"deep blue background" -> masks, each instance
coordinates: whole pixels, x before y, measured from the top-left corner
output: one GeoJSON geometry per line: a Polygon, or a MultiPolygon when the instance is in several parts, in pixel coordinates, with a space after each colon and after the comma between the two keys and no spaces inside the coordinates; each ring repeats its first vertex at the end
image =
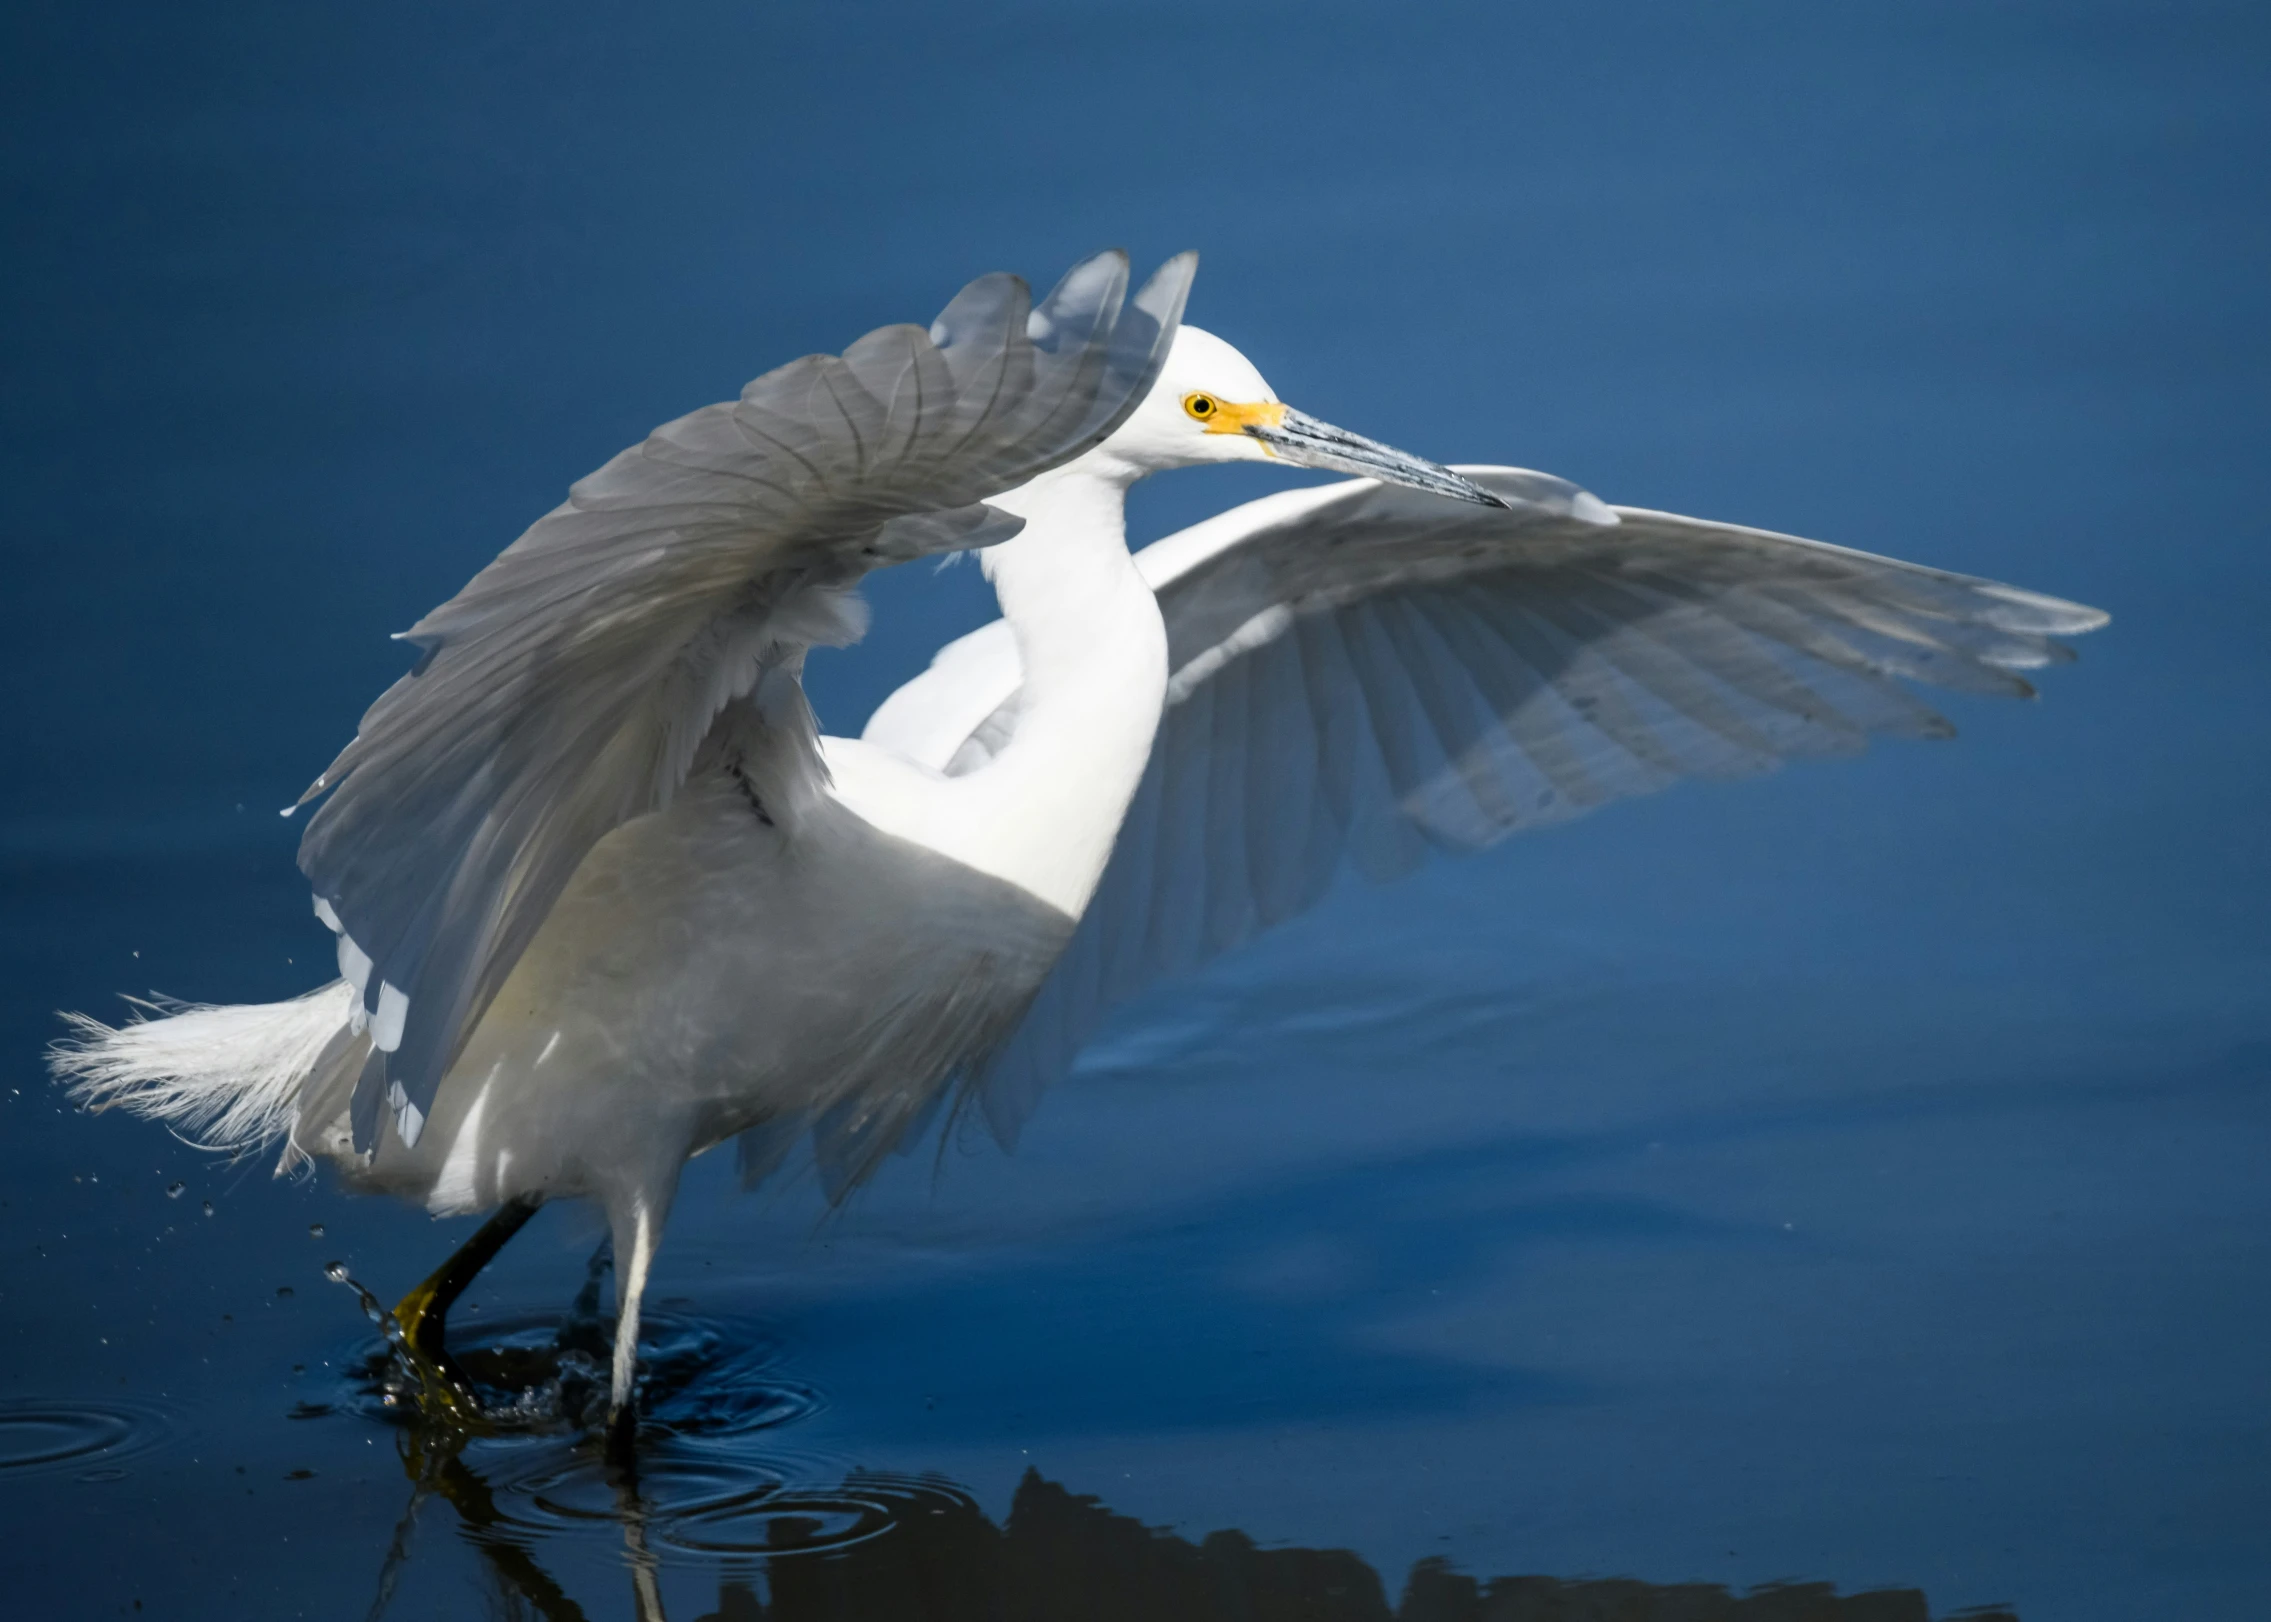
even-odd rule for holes
{"type": "MultiPolygon", "coordinates": [[[[1130,1011],[1020,1150],[911,1165],[826,1229],[809,1188],[754,1206],[705,1165],[675,1221],[658,1288],[721,1315],[758,1313],[829,1407],[785,1439],[818,1459],[948,1474],[996,1513],[1028,1463],[1151,1523],[1355,1549],[1388,1577],[1432,1553],[1474,1570],[1923,1585],[1941,1608],[2008,1601],[2025,1617],[2252,1616],[2271,1611],[2271,1011],[2264,936],[2271,521],[2271,22],[2247,4],[1358,6],[1223,6],[12,6],[1,23],[0,512],[9,636],[0,645],[0,1397],[149,1401],[169,1417],[123,1480],[0,1474],[0,1575],[41,1614],[360,1615],[403,1498],[387,1439],[359,1421],[286,1422],[360,1328],[314,1269],[333,1254],[397,1291],[463,1229],[199,1158],[150,1127],[57,1109],[38,1062],[53,1011],[146,989],[234,1002],[300,991],[326,956],[277,818],[403,661],[389,641],[615,449],[781,360],[933,311],[970,275],[1010,267],[1043,282],[1096,246],[1204,254],[1192,317],[1244,347],[1289,401],[1426,455],[1542,466],[1620,501],[1766,525],[2001,578],[2107,607],[2116,619],[2031,707],[1954,703],[1962,738],[1636,804],[1380,892],[1350,889],[1303,923],[1130,1011]]],[[[843,729],[988,606],[966,569],[881,581],[871,644],[814,674],[824,719],[843,729]]],[[[551,1216],[488,1285],[492,1305],[556,1306],[589,1235],[551,1216]]],[[[1277,483],[1225,469],[1139,492],[1143,539],[1277,483]]],[[[399,1614],[480,1614],[466,1561],[430,1521],[399,1614]]],[[[624,1604],[603,1536],[578,1589],[596,1616],[624,1604]]]]}

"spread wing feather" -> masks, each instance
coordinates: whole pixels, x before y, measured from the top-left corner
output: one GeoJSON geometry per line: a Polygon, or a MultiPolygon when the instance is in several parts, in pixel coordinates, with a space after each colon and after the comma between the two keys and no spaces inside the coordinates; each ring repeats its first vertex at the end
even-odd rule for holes
{"type": "Polygon", "coordinates": [[[1130,300],[1126,257],[1110,252],[1080,264],[1036,307],[1019,278],[988,275],[963,290],[930,328],[884,327],[837,356],[808,356],[754,380],[739,398],[671,422],[588,477],[456,595],[403,634],[421,650],[417,666],[368,709],[355,738],[318,780],[299,858],[374,1033],[373,1058],[356,1091],[357,1145],[368,1147],[382,1094],[413,1141],[441,1078],[584,856],[612,828],[666,805],[724,705],[748,697],[816,789],[822,772],[799,680],[806,649],[855,639],[863,625],[853,588],[868,570],[912,557],[1005,538],[1018,523],[982,503],[1099,443],[1141,400],[1166,356],[1196,261],[1174,259],[1130,300]]]}
{"type": "MultiPolygon", "coordinates": [[[[1605,504],[1561,480],[1510,468],[1461,468],[1511,504],[1501,512],[1362,481],[1268,497],[1153,545],[1137,557],[1160,597],[1174,675],[1155,752],[1097,895],[1024,1024],[974,1079],[987,1120],[1005,1144],[1113,1005],[1316,904],[1345,863],[1378,880],[1408,872],[1432,850],[1461,852],[1687,778],[1755,774],[1793,758],[1858,752],[1872,734],[1941,738],[1953,729],[1905,683],[2015,697],[2033,692],[2020,672],[2072,657],[2056,639],[2102,626],[2102,612],[2004,585],[1773,533],[1605,504]]],[[[922,743],[931,755],[967,759],[989,728],[922,743]]],[[[1015,720],[1014,644],[988,723],[1015,720]]]]}

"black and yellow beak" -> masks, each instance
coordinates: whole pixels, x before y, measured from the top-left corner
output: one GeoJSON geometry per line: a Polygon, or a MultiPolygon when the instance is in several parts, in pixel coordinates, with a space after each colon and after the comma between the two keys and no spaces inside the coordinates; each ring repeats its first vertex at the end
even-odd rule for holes
{"type": "Polygon", "coordinates": [[[1445,467],[1319,420],[1277,402],[1238,403],[1208,399],[1209,410],[1201,419],[1209,433],[1242,433],[1262,443],[1275,458],[1296,466],[1347,473],[1404,486],[1479,505],[1502,508],[1508,505],[1496,495],[1445,467]]]}

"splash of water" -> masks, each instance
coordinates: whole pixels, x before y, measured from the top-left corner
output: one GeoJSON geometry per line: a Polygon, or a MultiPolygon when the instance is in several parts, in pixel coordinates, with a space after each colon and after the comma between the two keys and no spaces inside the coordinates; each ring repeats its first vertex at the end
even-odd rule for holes
{"type": "MultiPolygon", "coordinates": [[[[490,1435],[575,1435],[605,1423],[615,1324],[601,1304],[612,1259],[605,1244],[591,1259],[582,1285],[564,1317],[528,1315],[497,1317],[452,1334],[450,1355],[477,1405],[475,1429],[490,1435]]],[[[644,1326],[635,1398],[643,1431],[666,1436],[727,1436],[780,1426],[817,1410],[821,1399],[809,1388],[777,1378],[771,1339],[756,1326],[665,1313],[650,1314],[644,1326]]],[[[346,1405],[393,1423],[463,1425],[463,1416],[425,1413],[425,1385],[399,1322],[374,1294],[355,1280],[342,1261],[325,1267],[325,1276],[349,1288],[383,1339],[346,1363],[346,1405]]]]}

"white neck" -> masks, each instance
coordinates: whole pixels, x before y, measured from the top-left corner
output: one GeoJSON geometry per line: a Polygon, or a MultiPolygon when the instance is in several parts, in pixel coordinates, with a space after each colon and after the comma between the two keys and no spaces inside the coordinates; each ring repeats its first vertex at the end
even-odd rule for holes
{"type": "Polygon", "coordinates": [[[985,867],[1076,917],[1084,910],[1109,858],[1123,818],[1145,769],[1163,707],[1167,674],[1167,639],[1155,596],[1131,562],[1125,543],[1124,496],[1136,470],[1086,457],[990,502],[1028,520],[1020,535],[983,553],[984,565],[1017,640],[1024,672],[1020,711],[1009,743],[988,765],[960,780],[975,822],[964,827],[982,843],[985,867]]]}

